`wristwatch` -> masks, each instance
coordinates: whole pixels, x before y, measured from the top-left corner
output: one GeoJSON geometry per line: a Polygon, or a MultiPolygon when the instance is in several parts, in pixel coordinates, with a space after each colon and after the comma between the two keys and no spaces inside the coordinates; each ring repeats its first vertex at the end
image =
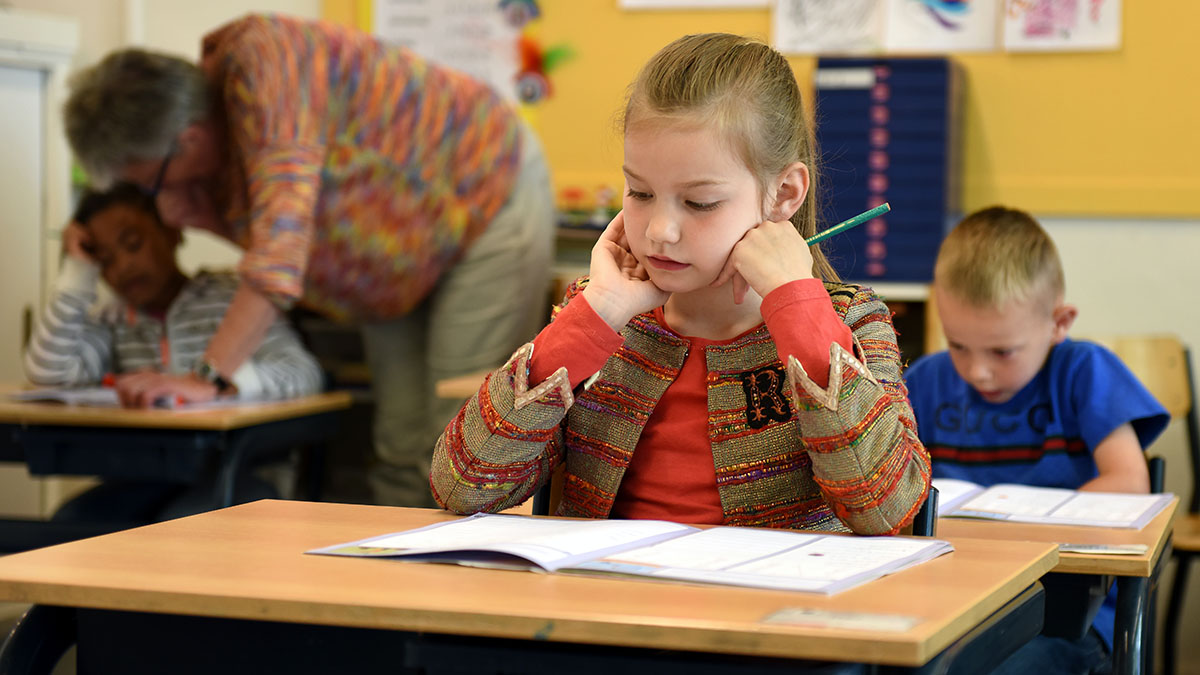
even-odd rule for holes
{"type": "Polygon", "coordinates": [[[223,394],[228,392],[233,389],[233,385],[230,381],[223,377],[211,362],[202,358],[194,366],[192,370],[193,375],[202,380],[211,383],[216,386],[218,394],[223,394]]]}

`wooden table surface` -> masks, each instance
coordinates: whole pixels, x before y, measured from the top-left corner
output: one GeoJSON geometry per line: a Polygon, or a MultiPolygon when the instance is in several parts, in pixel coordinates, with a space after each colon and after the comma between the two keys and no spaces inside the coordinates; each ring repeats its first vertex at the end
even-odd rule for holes
{"type": "Polygon", "coordinates": [[[457,399],[467,399],[476,393],[488,374],[493,371],[487,370],[438,381],[435,386],[435,395],[440,398],[457,399]]]}
{"type": "MultiPolygon", "coordinates": [[[[66,405],[58,403],[17,401],[0,396],[0,424],[118,427],[223,431],[313,414],[346,409],[353,403],[349,392],[337,391],[279,401],[248,402],[209,408],[204,407],[169,409],[135,409],[66,405]]],[[[14,391],[14,387],[0,387],[4,391],[14,391]]]]}
{"type": "Polygon", "coordinates": [[[846,660],[920,666],[1050,570],[1059,558],[1053,544],[948,537],[957,550],[933,561],[832,596],[742,588],[568,576],[367,559],[304,555],[306,550],[421,526],[454,517],[443,511],[325,503],[261,501],[140,528],[0,558],[0,601],[480,636],[795,658],[846,660]],[[763,623],[763,618],[787,607],[914,616],[919,622],[902,632],[763,623]]]}
{"type": "Polygon", "coordinates": [[[1177,496],[1155,518],[1140,530],[1115,528],[1045,525],[962,518],[938,518],[936,535],[940,538],[969,537],[987,539],[1082,544],[1145,544],[1148,548],[1147,553],[1140,555],[1113,555],[1094,553],[1061,553],[1054,572],[1146,577],[1151,576],[1155,563],[1161,555],[1176,516],[1179,500],[1177,496]]]}

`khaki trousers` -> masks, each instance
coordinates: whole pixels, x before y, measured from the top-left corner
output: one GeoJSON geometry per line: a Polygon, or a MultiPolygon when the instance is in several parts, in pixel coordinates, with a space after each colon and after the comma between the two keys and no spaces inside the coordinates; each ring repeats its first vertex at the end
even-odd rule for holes
{"type": "Polygon", "coordinates": [[[436,399],[434,392],[436,381],[500,366],[522,344],[534,338],[548,316],[548,288],[555,222],[549,176],[541,146],[534,134],[524,128],[520,169],[511,198],[460,262],[446,272],[431,296],[410,314],[400,319],[363,325],[363,336],[375,402],[374,441],[377,462],[368,475],[376,504],[403,506],[435,506],[429,487],[430,460],[435,442],[464,401],[436,399]]]}

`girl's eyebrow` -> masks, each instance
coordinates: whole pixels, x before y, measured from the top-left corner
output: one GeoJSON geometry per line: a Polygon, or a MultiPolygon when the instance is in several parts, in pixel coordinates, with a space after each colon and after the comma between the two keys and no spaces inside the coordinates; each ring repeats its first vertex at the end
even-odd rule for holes
{"type": "MultiPolygon", "coordinates": [[[[692,188],[719,185],[724,185],[727,181],[711,178],[707,178],[690,181],[682,184],[678,187],[685,188],[692,188]]],[[[628,177],[638,181],[645,181],[642,178],[633,172],[627,167],[623,165],[623,171],[628,177]]]]}

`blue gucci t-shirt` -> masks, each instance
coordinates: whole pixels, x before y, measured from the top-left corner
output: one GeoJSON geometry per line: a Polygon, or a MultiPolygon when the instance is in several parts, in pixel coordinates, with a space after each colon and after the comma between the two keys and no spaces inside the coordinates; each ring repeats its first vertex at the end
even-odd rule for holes
{"type": "MultiPolygon", "coordinates": [[[[987,402],[957,374],[947,351],[924,356],[907,369],[905,378],[918,426],[918,435],[932,457],[934,477],[963,479],[986,486],[1005,483],[1076,489],[1099,474],[1091,451],[1121,424],[1131,424],[1143,448],[1153,442],[1170,422],[1167,412],[1113,353],[1095,343],[1067,340],[1054,347],[1037,376],[1009,401],[997,404],[987,402]]],[[[1095,625],[1111,646],[1113,626],[1110,601],[1097,617],[1095,625]]]]}

